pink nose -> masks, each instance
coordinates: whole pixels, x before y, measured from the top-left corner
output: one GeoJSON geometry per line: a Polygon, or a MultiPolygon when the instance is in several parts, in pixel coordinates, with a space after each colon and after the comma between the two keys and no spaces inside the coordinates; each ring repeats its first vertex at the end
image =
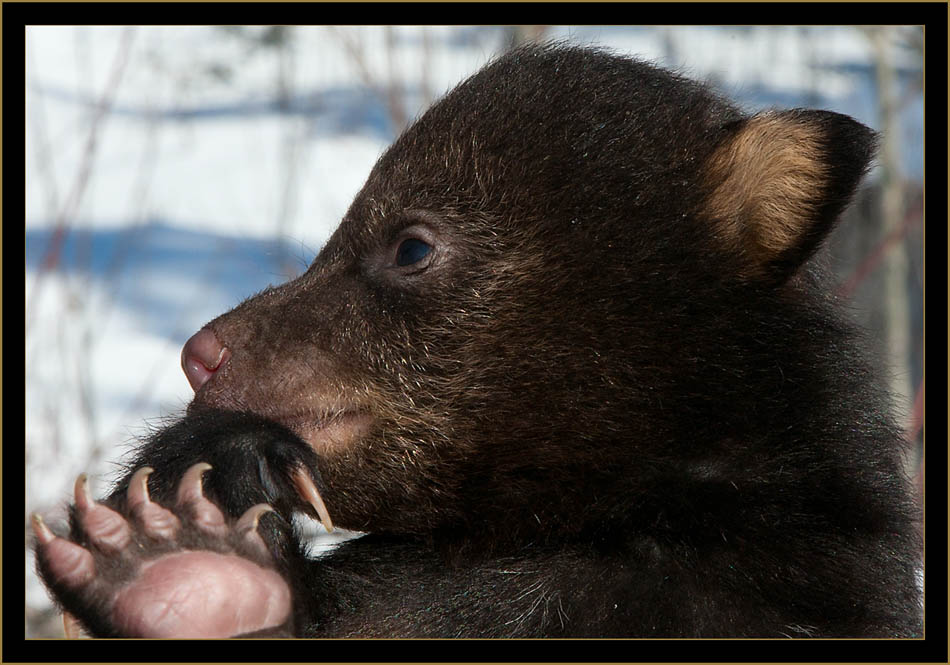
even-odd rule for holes
{"type": "Polygon", "coordinates": [[[230,355],[230,351],[220,343],[212,331],[207,328],[203,328],[191,337],[185,344],[182,350],[181,361],[183,370],[192,387],[196,391],[210,379],[216,371],[226,363],[230,355]]]}

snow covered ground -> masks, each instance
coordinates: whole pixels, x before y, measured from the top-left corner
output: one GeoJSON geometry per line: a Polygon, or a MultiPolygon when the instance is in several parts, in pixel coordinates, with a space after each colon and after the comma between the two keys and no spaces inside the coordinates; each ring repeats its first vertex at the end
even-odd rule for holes
{"type": "MultiPolygon", "coordinates": [[[[113,463],[133,436],[145,433],[144,423],[180,412],[192,394],[179,366],[179,347],[202,324],[257,291],[303,270],[335,227],[377,157],[396,134],[384,92],[393,87],[408,119],[506,46],[508,32],[493,27],[299,28],[267,36],[261,27],[238,31],[209,27],[62,27],[27,29],[26,245],[26,519],[33,510],[59,520],[75,475],[86,470],[101,493],[115,477],[113,463]]],[[[847,28],[637,28],[551,27],[546,36],[639,55],[713,82],[751,109],[767,106],[818,106],[848,113],[874,127],[877,123],[869,42],[859,30],[847,28]]],[[[902,112],[905,171],[918,179],[921,173],[922,101],[913,96],[902,112]]],[[[44,635],[50,606],[29,561],[26,578],[28,635],[44,635]]],[[[900,51],[899,67],[911,71],[921,65],[912,52],[900,51]]]]}

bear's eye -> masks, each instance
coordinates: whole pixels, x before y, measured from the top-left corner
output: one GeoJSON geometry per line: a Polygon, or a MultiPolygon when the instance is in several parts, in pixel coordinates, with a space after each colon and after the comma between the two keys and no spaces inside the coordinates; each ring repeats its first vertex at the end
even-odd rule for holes
{"type": "Polygon", "coordinates": [[[418,263],[431,253],[433,247],[425,242],[417,238],[407,238],[401,242],[396,252],[395,262],[397,266],[402,267],[413,265],[418,263]]]}

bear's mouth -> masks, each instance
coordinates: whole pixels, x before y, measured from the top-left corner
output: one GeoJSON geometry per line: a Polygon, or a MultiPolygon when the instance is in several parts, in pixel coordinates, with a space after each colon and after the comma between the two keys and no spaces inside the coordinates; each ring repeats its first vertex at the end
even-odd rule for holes
{"type": "MultiPolygon", "coordinates": [[[[276,418],[279,422],[290,429],[315,450],[318,454],[331,455],[343,451],[368,432],[374,421],[373,417],[365,411],[357,409],[343,409],[316,417],[311,414],[305,414],[276,418]]],[[[313,508],[316,516],[328,532],[332,532],[333,526],[329,513],[315,484],[304,468],[299,467],[291,477],[300,497],[305,503],[313,508]]]]}
{"type": "Polygon", "coordinates": [[[313,448],[318,454],[331,455],[344,451],[368,432],[374,420],[368,412],[357,409],[343,409],[316,416],[309,414],[281,417],[276,420],[290,429],[313,448]]]}

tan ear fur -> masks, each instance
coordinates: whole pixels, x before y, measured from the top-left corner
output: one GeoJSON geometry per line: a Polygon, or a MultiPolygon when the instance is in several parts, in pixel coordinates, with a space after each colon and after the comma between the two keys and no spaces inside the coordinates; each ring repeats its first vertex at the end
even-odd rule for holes
{"type": "Polygon", "coordinates": [[[765,112],[748,119],[738,132],[716,151],[708,163],[707,172],[712,191],[706,202],[706,209],[717,228],[714,232],[729,246],[738,250],[747,260],[747,276],[759,276],[768,264],[799,242],[803,234],[807,233],[819,212],[827,177],[819,128],[800,121],[791,113],[765,112]]]}

